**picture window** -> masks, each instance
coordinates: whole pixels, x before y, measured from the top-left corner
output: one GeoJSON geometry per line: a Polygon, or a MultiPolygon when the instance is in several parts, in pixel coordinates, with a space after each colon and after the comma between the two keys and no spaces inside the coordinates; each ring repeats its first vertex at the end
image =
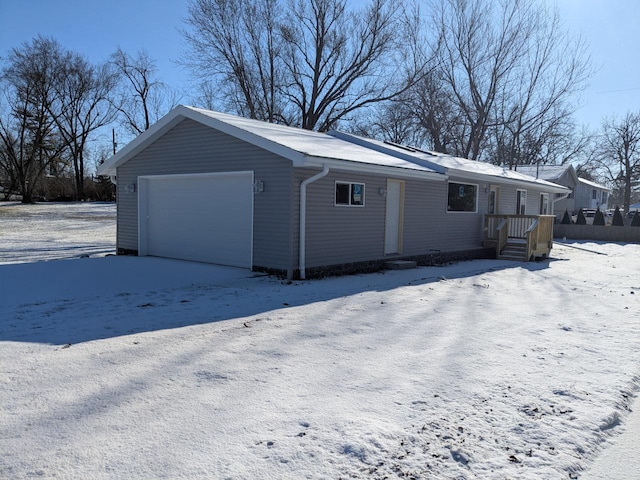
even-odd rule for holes
{"type": "Polygon", "coordinates": [[[448,186],[448,199],[447,212],[471,212],[475,213],[477,210],[477,193],[478,189],[477,185],[450,182],[448,186]]]}

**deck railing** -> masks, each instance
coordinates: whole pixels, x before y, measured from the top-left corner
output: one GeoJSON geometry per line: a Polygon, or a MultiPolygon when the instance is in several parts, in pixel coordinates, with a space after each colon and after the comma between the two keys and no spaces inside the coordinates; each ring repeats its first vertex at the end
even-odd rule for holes
{"type": "Polygon", "coordinates": [[[551,215],[499,215],[485,215],[485,245],[490,246],[495,246],[498,257],[510,239],[516,239],[525,240],[527,245],[527,260],[537,255],[548,255],[552,247],[553,235],[553,225],[555,217],[551,215]]]}

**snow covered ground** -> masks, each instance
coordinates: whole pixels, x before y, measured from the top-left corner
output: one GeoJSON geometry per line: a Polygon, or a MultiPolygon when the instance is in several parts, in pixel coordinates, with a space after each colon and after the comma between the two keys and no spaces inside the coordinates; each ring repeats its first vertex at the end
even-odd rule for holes
{"type": "Polygon", "coordinates": [[[15,203],[0,202],[0,264],[30,262],[44,260],[52,260],[104,255],[108,253],[115,253],[116,211],[115,203],[65,203],[26,205],[15,203]]]}
{"type": "MultiPolygon", "coordinates": [[[[92,209],[103,218],[114,213],[111,205],[35,206],[43,211],[18,230],[21,214],[7,220],[5,205],[0,204],[0,361],[0,478],[169,478],[310,478],[538,479],[581,478],[596,456],[626,428],[630,407],[640,385],[640,246],[581,242],[555,246],[551,261],[526,264],[504,261],[474,261],[445,266],[291,283],[237,269],[163,259],[103,256],[114,251],[114,222],[93,220],[92,209]],[[72,211],[83,211],[89,215],[79,224],[72,211]],[[32,262],[89,255],[94,258],[32,262]]],[[[14,212],[32,207],[11,206],[14,212]]]]}

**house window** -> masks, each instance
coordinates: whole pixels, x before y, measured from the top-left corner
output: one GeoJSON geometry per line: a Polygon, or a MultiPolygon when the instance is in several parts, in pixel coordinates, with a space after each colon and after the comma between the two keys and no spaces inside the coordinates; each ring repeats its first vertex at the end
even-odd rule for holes
{"type": "Polygon", "coordinates": [[[477,210],[477,193],[478,189],[477,185],[471,184],[456,183],[450,182],[448,185],[448,202],[447,211],[452,212],[471,212],[475,213],[477,210]]]}
{"type": "Polygon", "coordinates": [[[602,204],[606,204],[608,199],[608,193],[606,192],[602,192],[602,204]]]}
{"type": "Polygon", "coordinates": [[[354,206],[364,206],[364,201],[365,185],[361,183],[341,182],[336,182],[335,187],[335,205],[354,206]]]}
{"type": "Polygon", "coordinates": [[[540,196],[540,213],[541,215],[545,215],[549,214],[549,194],[543,192],[540,196]]]}
{"type": "Polygon", "coordinates": [[[598,190],[594,189],[592,191],[592,199],[595,200],[597,199],[597,191],[598,190]]]}
{"type": "Polygon", "coordinates": [[[526,209],[527,190],[517,190],[516,193],[516,215],[525,215],[526,209]]]}

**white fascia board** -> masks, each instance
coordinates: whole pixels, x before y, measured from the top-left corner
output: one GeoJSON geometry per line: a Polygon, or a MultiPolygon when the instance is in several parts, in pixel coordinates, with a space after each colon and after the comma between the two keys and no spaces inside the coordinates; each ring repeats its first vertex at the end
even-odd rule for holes
{"type": "Polygon", "coordinates": [[[141,151],[162,135],[182,121],[185,118],[180,115],[182,106],[178,106],[166,115],[147,130],[139,135],[101,165],[98,166],[97,175],[116,175],[116,168],[141,151]]]}
{"type": "Polygon", "coordinates": [[[98,167],[97,175],[115,175],[117,167],[121,165],[150,145],[172,128],[185,119],[190,119],[197,122],[288,159],[292,161],[294,165],[302,166],[304,162],[304,155],[294,150],[212,117],[204,114],[195,109],[180,105],[173,109],[152,126],[129,143],[103,164],[98,167]]]}
{"type": "Polygon", "coordinates": [[[582,178],[578,178],[579,182],[580,183],[592,188],[595,188],[604,191],[611,191],[611,189],[607,187],[588,180],[582,178]]]}
{"type": "Polygon", "coordinates": [[[448,168],[448,174],[457,178],[473,180],[483,183],[515,185],[516,186],[532,188],[538,188],[548,192],[559,193],[570,192],[569,188],[549,182],[541,183],[543,181],[528,181],[513,179],[505,177],[481,174],[456,169],[448,168]]]}
{"type": "Polygon", "coordinates": [[[343,160],[339,160],[317,157],[306,157],[304,164],[299,166],[310,167],[323,167],[327,165],[333,169],[344,170],[364,173],[379,174],[391,177],[416,178],[434,181],[446,181],[448,176],[440,173],[423,170],[363,163],[343,160]]]}

